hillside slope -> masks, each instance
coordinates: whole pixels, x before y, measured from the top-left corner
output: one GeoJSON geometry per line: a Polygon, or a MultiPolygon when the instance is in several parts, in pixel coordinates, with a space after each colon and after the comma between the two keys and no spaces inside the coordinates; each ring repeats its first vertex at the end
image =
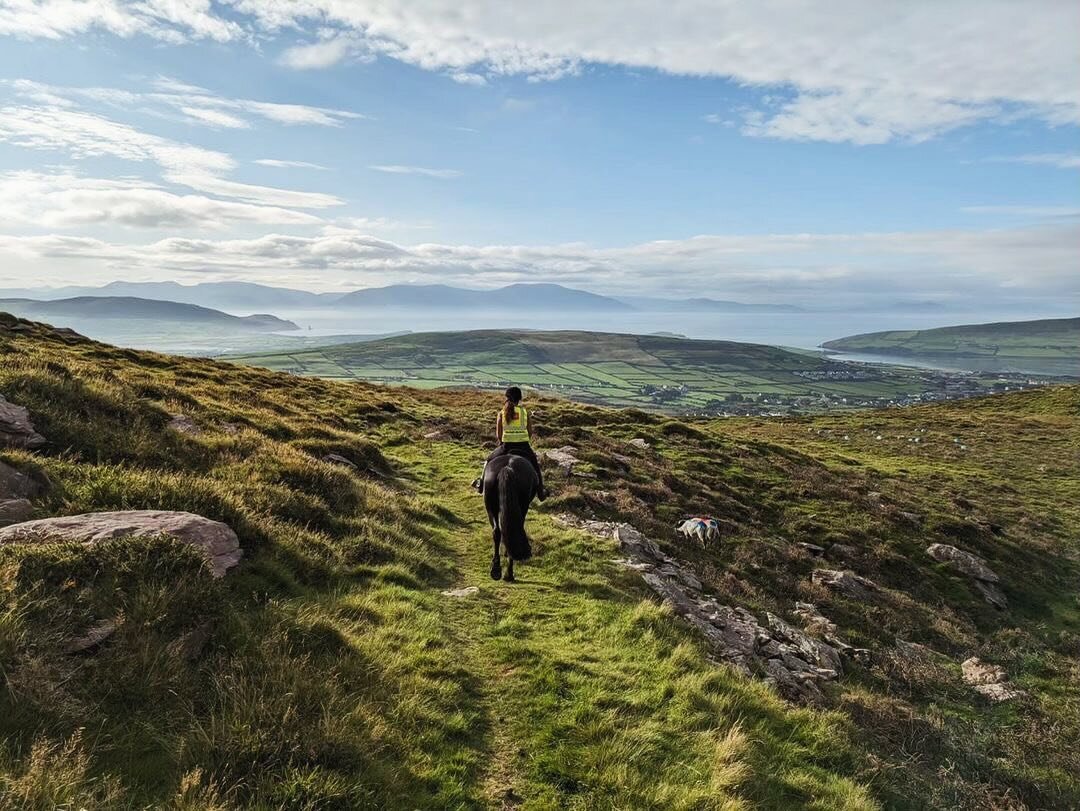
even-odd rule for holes
{"type": "Polygon", "coordinates": [[[194,552],[160,540],[121,540],[96,547],[0,545],[0,807],[161,808],[1062,808],[1080,804],[1080,710],[1074,697],[1080,658],[1077,524],[1080,519],[1080,390],[1061,388],[950,405],[805,420],[696,423],[548,400],[533,403],[542,447],[571,446],[582,461],[571,479],[551,473],[555,496],[529,520],[537,553],[514,586],[487,579],[490,538],[478,499],[467,487],[483,456],[494,399],[473,392],[439,393],[296,377],[254,368],[120,350],[5,317],[0,322],[0,394],[26,407],[49,444],[35,451],[0,450],[0,460],[52,485],[34,504],[36,516],[111,509],[183,509],[226,522],[239,533],[246,559],[223,580],[210,580],[194,552]],[[659,542],[720,601],[795,622],[795,600],[814,602],[869,659],[850,663],[817,708],[792,706],[764,683],[715,664],[704,641],[662,606],[634,573],[613,565],[612,543],[554,523],[555,513],[630,522],[659,542]],[[934,540],[979,553],[1000,575],[1009,610],[988,606],[969,581],[925,555],[934,540]],[[1005,667],[1024,697],[994,706],[960,681],[958,661],[972,654],[1005,667]],[[672,536],[676,519],[699,511],[722,518],[724,542],[707,550],[672,536]],[[871,597],[852,599],[812,581],[814,570],[849,567],[878,584],[871,597]],[[120,624],[115,636],[88,654],[62,654],[64,641],[111,616],[120,624]],[[348,457],[356,469],[321,462],[327,452],[348,457]],[[934,650],[911,658],[898,639],[934,650]],[[464,585],[479,589],[463,599],[441,593],[464,585]],[[179,412],[195,427],[168,428],[179,412]]]}
{"type": "MultiPolygon", "coordinates": [[[[942,376],[916,370],[834,363],[816,354],[757,344],[663,336],[574,331],[478,330],[474,331],[417,333],[361,344],[344,344],[301,351],[235,355],[233,361],[301,374],[360,379],[428,388],[469,386],[498,387],[513,383],[552,391],[572,399],[608,405],[657,407],[679,412],[722,409],[728,395],[751,396],[788,409],[826,400],[837,406],[846,406],[846,398],[887,399],[944,389],[942,376]]],[[[967,379],[959,384],[977,391],[980,381],[967,379]]]]}
{"type": "Polygon", "coordinates": [[[1080,318],[1067,318],[968,325],[922,330],[876,332],[845,337],[823,343],[824,348],[840,351],[895,355],[914,354],[963,357],[1000,356],[1023,358],[1058,358],[1075,360],[1080,374],[1080,318]]]}

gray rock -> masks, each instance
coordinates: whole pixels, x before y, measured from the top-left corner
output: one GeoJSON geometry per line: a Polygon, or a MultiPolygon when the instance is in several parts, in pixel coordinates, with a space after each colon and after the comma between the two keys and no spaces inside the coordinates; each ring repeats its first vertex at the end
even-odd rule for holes
{"type": "Polygon", "coordinates": [[[0,394],[0,446],[33,450],[45,446],[47,439],[36,431],[32,423],[27,409],[9,402],[0,394]]]}
{"type": "Polygon", "coordinates": [[[0,499],[25,499],[34,498],[42,494],[46,488],[28,475],[0,461],[0,499]]]}
{"type": "Polygon", "coordinates": [[[999,579],[998,575],[991,569],[982,558],[951,545],[935,543],[928,547],[926,551],[934,560],[947,563],[959,572],[975,579],[991,583],[997,583],[999,579]]]}
{"type": "Polygon", "coordinates": [[[140,510],[135,511],[101,512],[29,521],[0,528],[0,543],[39,543],[55,541],[73,541],[89,545],[104,540],[121,537],[167,535],[198,548],[208,557],[213,576],[220,577],[239,562],[242,554],[236,533],[225,524],[187,512],[140,510]]]}
{"type": "Polygon", "coordinates": [[[66,654],[81,653],[95,647],[114,634],[118,627],[116,621],[108,618],[93,625],[83,634],[69,641],[62,650],[66,654]]]}
{"type": "Polygon", "coordinates": [[[973,584],[982,595],[985,601],[989,604],[1001,610],[1006,610],[1008,607],[1008,601],[1006,596],[1002,590],[995,584],[979,580],[974,580],[973,584]]]}
{"type": "Polygon", "coordinates": [[[1004,669],[997,665],[985,663],[976,657],[970,657],[961,664],[963,681],[989,700],[995,702],[1001,702],[1015,699],[1027,695],[1024,691],[1008,683],[1008,678],[1004,669]]]}
{"type": "Polygon", "coordinates": [[[833,544],[826,550],[826,557],[832,560],[849,560],[857,556],[858,550],[853,545],[839,544],[833,544]]]}
{"type": "Polygon", "coordinates": [[[1007,677],[1005,670],[1000,666],[982,662],[978,657],[971,657],[961,663],[962,674],[964,682],[969,685],[981,685],[997,683],[1005,681],[1007,677]]]}
{"type": "Polygon", "coordinates": [[[1024,691],[1007,683],[995,683],[991,684],[984,684],[974,685],[973,689],[991,701],[997,703],[1016,699],[1027,695],[1024,691]]]}
{"type": "Polygon", "coordinates": [[[819,685],[838,678],[842,671],[840,649],[829,642],[814,638],[770,614],[765,625],[746,609],[724,605],[703,593],[703,584],[679,561],[664,554],[656,543],[628,524],[586,520],[562,513],[554,518],[561,525],[576,527],[601,537],[611,537],[628,556],[614,561],[619,566],[638,572],[646,584],[677,614],[701,634],[710,649],[712,661],[726,664],[745,674],[762,676],[788,699],[804,702],[819,702],[823,697],[819,685]]]}
{"type": "Polygon", "coordinates": [[[358,466],[353,462],[347,458],[337,453],[330,453],[323,456],[321,460],[326,463],[338,465],[346,467],[350,469],[358,469],[358,466]]]}
{"type": "Polygon", "coordinates": [[[183,414],[172,414],[170,420],[167,424],[168,428],[189,436],[198,436],[202,434],[203,430],[190,416],[183,414]]]}
{"type": "Polygon", "coordinates": [[[479,588],[475,586],[470,586],[457,589],[445,590],[441,592],[442,596],[457,598],[463,598],[479,593],[479,588]]]}
{"type": "Polygon", "coordinates": [[[814,583],[824,585],[845,595],[857,599],[867,599],[871,597],[873,592],[878,589],[877,585],[870,580],[860,576],[849,570],[834,570],[820,569],[812,572],[812,579],[814,583]]]}
{"type": "Polygon", "coordinates": [[[581,462],[574,454],[575,449],[569,446],[564,446],[560,448],[546,450],[544,453],[545,458],[555,462],[567,476],[573,475],[574,466],[581,462]]]}
{"type": "Polygon", "coordinates": [[[0,500],[0,527],[8,526],[14,524],[27,521],[32,514],[33,510],[31,503],[25,499],[9,499],[5,500],[0,500]]]}
{"type": "Polygon", "coordinates": [[[643,438],[635,438],[631,440],[630,439],[629,444],[635,447],[642,449],[648,449],[651,445],[643,438]]]}
{"type": "Polygon", "coordinates": [[[811,555],[816,557],[825,554],[825,548],[818,545],[806,542],[797,542],[795,545],[811,555]]]}

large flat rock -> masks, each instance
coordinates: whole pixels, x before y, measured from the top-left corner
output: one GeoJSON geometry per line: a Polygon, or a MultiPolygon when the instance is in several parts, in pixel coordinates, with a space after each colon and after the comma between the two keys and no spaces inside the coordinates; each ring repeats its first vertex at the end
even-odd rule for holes
{"type": "Polygon", "coordinates": [[[215,577],[220,577],[239,562],[242,554],[236,533],[227,525],[189,512],[141,510],[135,511],[101,512],[51,518],[19,523],[0,529],[0,543],[71,541],[87,544],[120,537],[167,535],[197,547],[207,556],[215,577]]]}

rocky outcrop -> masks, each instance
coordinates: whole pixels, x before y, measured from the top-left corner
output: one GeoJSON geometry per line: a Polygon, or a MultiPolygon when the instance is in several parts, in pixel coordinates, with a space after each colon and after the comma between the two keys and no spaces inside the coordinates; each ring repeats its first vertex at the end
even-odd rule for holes
{"type": "Polygon", "coordinates": [[[1026,695],[1023,691],[1009,684],[1007,675],[1004,669],[997,665],[985,663],[976,657],[972,657],[961,663],[963,681],[992,702],[1000,702],[1014,699],[1026,695]]]}
{"type": "Polygon", "coordinates": [[[951,545],[935,543],[927,548],[927,554],[935,560],[948,564],[954,570],[972,579],[973,584],[982,595],[986,602],[1002,610],[1006,609],[1008,605],[1007,598],[997,584],[1000,578],[986,563],[982,558],[951,545]]]}
{"type": "Polygon", "coordinates": [[[927,552],[931,557],[940,562],[945,562],[961,573],[978,580],[995,583],[999,581],[998,575],[990,569],[982,558],[947,544],[933,544],[927,548],[927,552]]]}
{"type": "Polygon", "coordinates": [[[812,581],[816,584],[823,585],[853,599],[865,600],[871,598],[878,587],[873,581],[858,575],[850,570],[836,570],[820,569],[812,572],[812,581]]]}
{"type": "Polygon", "coordinates": [[[574,467],[581,462],[574,454],[575,449],[569,446],[564,446],[559,448],[546,450],[543,455],[548,459],[556,463],[566,476],[572,476],[574,467]]]}
{"type": "Polygon", "coordinates": [[[198,548],[207,556],[214,577],[220,577],[239,562],[242,554],[236,533],[225,524],[186,512],[141,510],[93,513],[29,521],[0,528],[0,543],[37,543],[61,541],[72,541],[89,545],[104,540],[121,537],[166,535],[198,548]]]}
{"type": "Polygon", "coordinates": [[[0,501],[0,528],[18,523],[27,521],[32,514],[33,508],[29,500],[25,499],[5,499],[0,501]]]}
{"type": "Polygon", "coordinates": [[[32,423],[27,409],[9,402],[4,396],[0,394],[0,446],[33,450],[46,445],[46,438],[36,431],[32,423]]]}
{"type": "Polygon", "coordinates": [[[795,627],[771,612],[760,619],[744,608],[725,605],[705,593],[701,581],[673,558],[661,552],[658,545],[628,524],[582,520],[566,514],[555,517],[559,523],[581,529],[601,537],[612,538],[626,556],[614,562],[639,573],[646,584],[704,637],[715,660],[728,664],[747,675],[760,677],[773,684],[787,698],[804,702],[816,702],[822,698],[821,685],[839,678],[843,671],[843,649],[795,627]]]}

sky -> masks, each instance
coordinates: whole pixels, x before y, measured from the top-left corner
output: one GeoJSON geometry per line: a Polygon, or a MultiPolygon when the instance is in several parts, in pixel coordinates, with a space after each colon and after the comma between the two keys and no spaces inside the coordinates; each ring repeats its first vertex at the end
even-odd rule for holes
{"type": "Polygon", "coordinates": [[[402,282],[489,287],[519,281],[556,282],[604,293],[727,298],[742,301],[872,307],[908,304],[1075,314],[1080,307],[1080,4],[1072,0],[749,2],[682,0],[495,2],[488,0],[0,0],[0,287],[56,286],[126,280],[245,280],[315,290],[339,290],[402,282]]]}

